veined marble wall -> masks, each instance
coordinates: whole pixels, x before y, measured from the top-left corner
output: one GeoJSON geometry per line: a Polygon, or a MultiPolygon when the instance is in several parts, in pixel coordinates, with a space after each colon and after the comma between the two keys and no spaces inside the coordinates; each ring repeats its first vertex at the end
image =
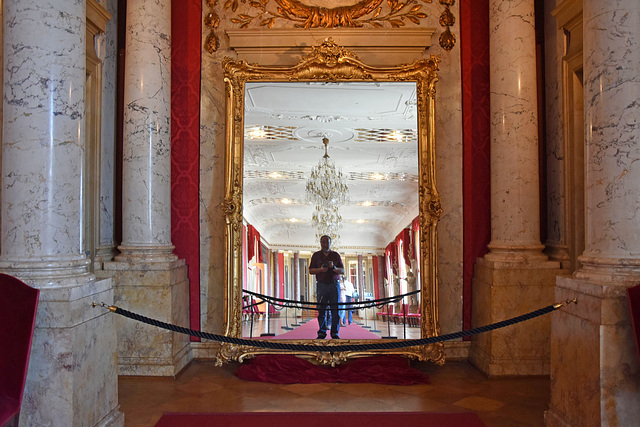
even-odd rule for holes
{"type": "MultiPolygon", "coordinates": [[[[440,325],[443,333],[460,330],[462,326],[462,158],[461,80],[459,42],[449,53],[438,45],[438,39],[444,28],[440,26],[438,19],[444,7],[436,2],[423,5],[423,10],[429,15],[416,27],[435,28],[430,48],[423,53],[424,58],[434,54],[439,55],[441,60],[436,100],[436,162],[437,174],[436,183],[442,199],[443,215],[438,226],[439,239],[440,325]]],[[[219,26],[214,30],[220,42],[220,48],[212,55],[203,49],[202,61],[200,174],[201,260],[201,296],[202,330],[220,333],[223,325],[225,230],[224,216],[221,207],[224,195],[225,115],[225,92],[221,63],[225,56],[235,57],[235,53],[230,49],[225,30],[238,30],[238,26],[230,21],[234,14],[220,2],[212,9],[203,0],[203,16],[213,11],[220,17],[219,26]]],[[[292,21],[276,20],[273,28],[295,28],[292,21]]],[[[207,26],[203,26],[202,42],[204,47],[210,30],[207,26]]],[[[388,63],[395,65],[408,61],[399,62],[394,54],[389,53],[388,63]]],[[[255,21],[247,28],[268,30],[255,21]]],[[[381,38],[394,30],[390,28],[379,29],[381,38]]],[[[457,22],[450,30],[459,39],[459,29],[457,22]]],[[[451,10],[455,17],[459,18],[459,8],[457,3],[451,10]]],[[[339,5],[340,1],[332,1],[322,7],[332,7],[339,5]]],[[[409,22],[405,28],[415,28],[409,22]]],[[[309,30],[297,29],[302,33],[309,30]]]]}

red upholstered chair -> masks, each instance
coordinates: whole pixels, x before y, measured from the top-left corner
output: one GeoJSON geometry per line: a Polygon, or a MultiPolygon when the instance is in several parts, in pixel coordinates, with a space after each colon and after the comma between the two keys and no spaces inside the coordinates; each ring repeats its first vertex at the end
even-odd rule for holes
{"type": "Polygon", "coordinates": [[[276,309],[272,304],[268,304],[269,310],[269,315],[270,317],[275,318],[280,317],[280,311],[276,310],[276,309]]]}
{"type": "Polygon", "coordinates": [[[407,321],[410,326],[420,326],[421,314],[421,305],[419,305],[416,313],[408,313],[407,316],[407,321]]]}
{"type": "Polygon", "coordinates": [[[11,425],[17,425],[27,373],[39,294],[39,290],[30,287],[14,277],[0,273],[0,341],[2,345],[2,351],[0,351],[0,426],[11,425]]]}
{"type": "Polygon", "coordinates": [[[390,304],[386,306],[386,310],[381,311],[376,314],[377,316],[379,315],[380,316],[382,321],[385,322],[388,320],[390,321],[393,316],[394,308],[394,304],[390,304]]]}
{"type": "MultiPolygon", "coordinates": [[[[405,318],[405,314],[406,316],[409,312],[409,305],[404,303],[402,303],[402,307],[401,312],[393,314],[392,316],[393,323],[398,324],[404,324],[405,318]]],[[[408,324],[408,320],[407,318],[407,322],[408,324]]]]}

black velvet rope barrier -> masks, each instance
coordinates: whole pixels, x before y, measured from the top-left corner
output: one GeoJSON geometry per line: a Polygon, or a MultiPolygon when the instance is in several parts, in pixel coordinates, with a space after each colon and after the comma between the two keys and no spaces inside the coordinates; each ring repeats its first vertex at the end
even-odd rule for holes
{"type": "MultiPolygon", "coordinates": [[[[307,309],[317,310],[320,304],[316,302],[298,301],[273,297],[246,290],[243,290],[244,293],[263,299],[260,303],[252,304],[256,305],[268,302],[275,306],[282,307],[304,308],[307,309]]],[[[340,308],[343,307],[351,307],[351,309],[357,309],[377,307],[383,307],[390,303],[402,300],[404,297],[413,295],[422,292],[420,290],[410,292],[390,297],[387,297],[375,300],[370,300],[346,302],[340,302],[335,304],[340,308]]]]}
{"type": "MultiPolygon", "coordinates": [[[[316,345],[294,344],[269,340],[253,340],[231,337],[199,331],[174,325],[143,316],[120,308],[116,306],[108,306],[104,303],[94,303],[93,307],[100,306],[104,307],[115,313],[131,319],[168,330],[219,342],[279,350],[335,352],[365,350],[384,350],[418,346],[437,343],[482,333],[512,325],[544,315],[562,307],[562,303],[552,305],[509,319],[488,325],[448,334],[426,338],[407,340],[398,340],[352,345],[316,345]]],[[[574,300],[566,300],[566,304],[578,302],[574,300]]]]}

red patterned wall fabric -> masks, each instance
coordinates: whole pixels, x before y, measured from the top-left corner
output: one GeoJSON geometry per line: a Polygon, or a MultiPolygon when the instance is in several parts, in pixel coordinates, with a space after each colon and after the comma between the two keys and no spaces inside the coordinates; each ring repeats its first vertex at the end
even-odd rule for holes
{"type": "Polygon", "coordinates": [[[490,138],[489,43],[489,0],[460,0],[460,39],[462,79],[463,147],[463,287],[463,329],[471,328],[471,284],[474,265],[478,257],[482,257],[487,251],[487,245],[490,241],[490,138]]]}
{"type": "Polygon", "coordinates": [[[280,290],[279,294],[281,298],[285,298],[284,280],[284,253],[280,252],[278,254],[278,261],[279,279],[280,283],[278,285],[280,290]]]}
{"type": "MultiPolygon", "coordinates": [[[[202,2],[198,0],[183,0],[172,4],[171,127],[171,213],[172,241],[175,246],[174,253],[180,258],[185,259],[188,269],[190,304],[190,328],[200,330],[200,292],[199,199],[199,153],[200,87],[201,25],[202,2]]],[[[192,341],[200,341],[199,338],[191,337],[192,341]]]]}

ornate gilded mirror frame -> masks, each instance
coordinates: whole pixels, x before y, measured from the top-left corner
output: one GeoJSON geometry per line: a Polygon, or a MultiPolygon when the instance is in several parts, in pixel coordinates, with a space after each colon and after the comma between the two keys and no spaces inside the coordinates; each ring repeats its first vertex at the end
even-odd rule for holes
{"type": "MultiPolygon", "coordinates": [[[[330,38],[317,46],[294,67],[270,67],[251,64],[226,58],[223,63],[225,76],[226,98],[226,146],[224,211],[226,218],[226,261],[225,270],[226,284],[224,305],[225,336],[242,338],[242,283],[243,271],[242,254],[244,117],[245,83],[250,82],[303,82],[310,81],[343,82],[363,81],[370,82],[415,82],[417,87],[419,195],[420,241],[421,249],[420,271],[421,277],[421,338],[427,338],[439,335],[438,308],[437,242],[436,227],[442,211],[439,197],[435,183],[435,84],[437,80],[438,58],[434,56],[405,65],[390,67],[373,67],[365,65],[354,54],[339,46],[330,38]]],[[[421,360],[430,360],[440,364],[444,362],[444,347],[441,343],[387,350],[357,350],[345,352],[321,352],[312,350],[314,346],[371,344],[371,340],[311,340],[282,341],[309,346],[309,351],[285,351],[290,353],[312,357],[320,362],[333,364],[358,356],[386,353],[400,354],[421,360]]],[[[219,364],[233,359],[239,361],[259,354],[280,353],[284,351],[256,347],[223,343],[217,356],[219,364]]]]}

